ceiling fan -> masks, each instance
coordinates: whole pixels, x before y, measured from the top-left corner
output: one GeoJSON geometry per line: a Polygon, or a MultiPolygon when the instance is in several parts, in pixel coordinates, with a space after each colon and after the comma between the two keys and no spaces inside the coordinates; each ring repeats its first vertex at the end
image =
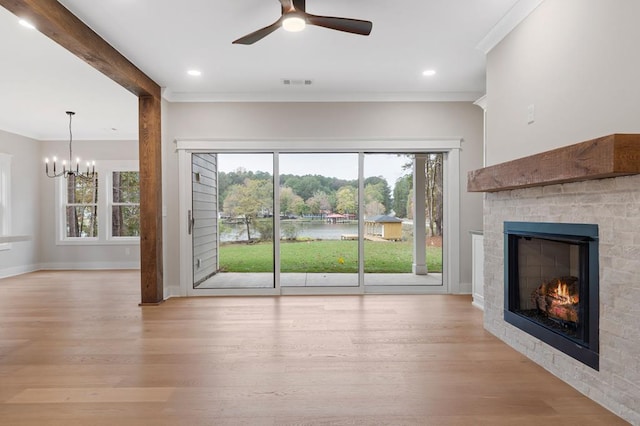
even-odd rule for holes
{"type": "Polygon", "coordinates": [[[344,18],[312,15],[305,11],[305,0],[279,0],[282,7],[282,14],[280,18],[272,24],[233,41],[233,44],[239,44],[250,45],[260,40],[273,32],[281,26],[286,30],[291,31],[301,31],[308,24],[345,32],[362,35],[369,35],[372,29],[372,22],[363,20],[344,18]]]}

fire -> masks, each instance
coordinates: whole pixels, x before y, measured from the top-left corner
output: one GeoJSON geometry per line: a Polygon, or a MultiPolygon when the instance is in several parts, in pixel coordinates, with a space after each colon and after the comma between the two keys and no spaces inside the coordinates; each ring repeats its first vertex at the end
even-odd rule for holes
{"type": "Polygon", "coordinates": [[[553,278],[543,283],[532,293],[532,301],[539,311],[546,313],[549,317],[575,323],[579,322],[579,278],[571,276],[553,278]]]}
{"type": "Polygon", "coordinates": [[[579,301],[579,297],[577,293],[571,293],[569,285],[565,283],[560,280],[557,280],[557,284],[555,288],[552,288],[550,293],[558,299],[561,304],[577,304],[579,301]]]}

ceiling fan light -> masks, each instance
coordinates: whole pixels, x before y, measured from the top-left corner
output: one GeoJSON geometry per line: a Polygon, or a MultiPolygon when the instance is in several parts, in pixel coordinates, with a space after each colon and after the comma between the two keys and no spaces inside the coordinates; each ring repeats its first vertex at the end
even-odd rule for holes
{"type": "Polygon", "coordinates": [[[282,26],[284,30],[291,32],[298,32],[303,30],[306,26],[306,21],[298,15],[293,15],[285,18],[282,22],[282,26]]]}

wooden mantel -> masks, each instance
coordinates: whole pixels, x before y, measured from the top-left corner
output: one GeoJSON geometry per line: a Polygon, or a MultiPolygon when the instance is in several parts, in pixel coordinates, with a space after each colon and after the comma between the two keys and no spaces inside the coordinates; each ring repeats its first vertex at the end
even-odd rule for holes
{"type": "Polygon", "coordinates": [[[467,186],[468,192],[492,192],[531,187],[589,180],[636,174],[640,174],[640,134],[613,134],[591,140],[541,153],[469,172],[467,186]]]}

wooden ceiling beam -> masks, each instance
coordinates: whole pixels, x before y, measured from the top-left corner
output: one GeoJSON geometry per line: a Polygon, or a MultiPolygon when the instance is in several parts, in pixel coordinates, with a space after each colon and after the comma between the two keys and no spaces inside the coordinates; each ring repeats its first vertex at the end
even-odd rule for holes
{"type": "Polygon", "coordinates": [[[145,74],[113,47],[56,0],[0,0],[0,5],[17,16],[30,22],[42,33],[104,74],[137,96],[151,96],[160,98],[160,86],[145,74]]]}
{"type": "Polygon", "coordinates": [[[151,79],[96,33],[56,0],[0,0],[0,5],[19,17],[32,23],[40,32],[54,41],[137,96],[139,100],[139,141],[141,234],[140,241],[141,305],[154,305],[163,302],[163,246],[162,231],[161,108],[161,87],[151,79]]]}

